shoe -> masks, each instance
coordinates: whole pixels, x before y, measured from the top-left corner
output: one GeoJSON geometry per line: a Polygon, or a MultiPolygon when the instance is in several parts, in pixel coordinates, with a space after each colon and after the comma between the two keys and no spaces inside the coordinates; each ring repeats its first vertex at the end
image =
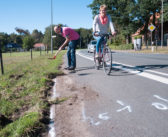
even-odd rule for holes
{"type": "Polygon", "coordinates": [[[67,70],[70,68],[68,67],[63,68],[66,70],[67,70]]]}
{"type": "Polygon", "coordinates": [[[96,52],[95,58],[98,58],[99,56],[98,52],[97,54],[96,52]]]}
{"type": "Polygon", "coordinates": [[[69,67],[68,70],[75,70],[75,68],[73,67],[69,67]]]}

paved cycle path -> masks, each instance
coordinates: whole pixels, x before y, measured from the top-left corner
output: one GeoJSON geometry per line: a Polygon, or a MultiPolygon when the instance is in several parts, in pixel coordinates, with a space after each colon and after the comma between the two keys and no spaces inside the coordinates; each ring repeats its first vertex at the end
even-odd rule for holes
{"type": "Polygon", "coordinates": [[[145,55],[125,53],[113,53],[113,61],[114,61],[112,73],[108,76],[105,75],[102,69],[98,70],[94,69],[92,54],[88,54],[85,50],[77,52],[77,66],[76,73],[71,75],[74,75],[76,82],[81,83],[87,86],[91,87],[99,94],[98,98],[92,100],[86,101],[81,109],[82,116],[84,122],[87,122],[90,126],[90,132],[94,133],[95,137],[162,137],[166,137],[168,134],[168,121],[167,117],[168,113],[168,83],[167,85],[168,78],[167,74],[168,71],[167,56],[161,56],[145,55]]]}

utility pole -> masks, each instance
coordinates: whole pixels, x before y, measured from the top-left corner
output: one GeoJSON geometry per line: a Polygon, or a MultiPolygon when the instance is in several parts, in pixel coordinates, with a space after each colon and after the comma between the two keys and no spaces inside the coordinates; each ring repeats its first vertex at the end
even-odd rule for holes
{"type": "Polygon", "coordinates": [[[161,0],[162,2],[162,9],[161,7],[162,11],[161,24],[161,49],[163,46],[163,0],[161,0]]]}
{"type": "Polygon", "coordinates": [[[53,29],[52,31],[53,21],[53,9],[52,0],[51,1],[51,54],[53,54],[53,44],[52,33],[53,29]]]}

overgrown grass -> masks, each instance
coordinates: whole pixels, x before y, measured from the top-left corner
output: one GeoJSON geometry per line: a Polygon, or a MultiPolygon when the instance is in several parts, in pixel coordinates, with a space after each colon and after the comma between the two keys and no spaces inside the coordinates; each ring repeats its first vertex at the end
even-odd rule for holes
{"type": "Polygon", "coordinates": [[[33,136],[33,132],[35,135],[35,131],[37,127],[38,128],[42,127],[42,125],[40,125],[39,118],[39,114],[36,112],[32,112],[27,114],[26,114],[22,117],[12,123],[8,125],[0,131],[0,136],[3,137],[18,137],[25,136],[23,137],[29,136],[30,130],[33,136]]]}
{"type": "Polygon", "coordinates": [[[3,54],[4,64],[4,68],[5,74],[0,76],[0,113],[4,115],[8,118],[13,120],[14,122],[8,125],[2,129],[0,129],[0,136],[23,136],[26,132],[28,136],[28,131],[31,131],[32,127],[38,124],[40,125],[39,119],[42,118],[42,111],[47,109],[48,105],[46,99],[49,91],[52,85],[52,80],[50,79],[57,76],[55,75],[59,75],[63,73],[59,69],[59,67],[62,62],[62,57],[66,51],[62,51],[58,56],[56,60],[51,60],[47,59],[52,55],[44,55],[40,56],[39,52],[34,52],[32,62],[30,58],[30,53],[12,53],[11,57],[9,53],[3,54]],[[34,117],[31,122],[29,125],[29,120],[25,119],[33,116],[34,117]],[[18,126],[22,125],[22,127],[18,126]]]}

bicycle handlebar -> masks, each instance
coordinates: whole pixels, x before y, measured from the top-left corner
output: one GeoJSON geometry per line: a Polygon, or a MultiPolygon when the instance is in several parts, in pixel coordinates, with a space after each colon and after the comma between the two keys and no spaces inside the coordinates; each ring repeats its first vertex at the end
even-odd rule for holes
{"type": "Polygon", "coordinates": [[[106,37],[108,38],[113,35],[109,33],[108,34],[104,34],[95,33],[94,36],[96,34],[96,36],[106,37]]]}

